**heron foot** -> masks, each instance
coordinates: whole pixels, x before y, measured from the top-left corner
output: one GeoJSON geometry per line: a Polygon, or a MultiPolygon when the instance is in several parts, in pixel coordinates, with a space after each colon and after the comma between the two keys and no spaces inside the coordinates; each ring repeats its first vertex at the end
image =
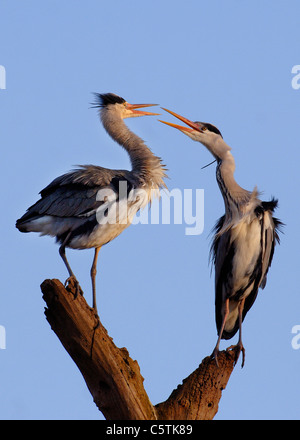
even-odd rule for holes
{"type": "Polygon", "coordinates": [[[215,360],[217,367],[219,367],[218,358],[219,349],[216,346],[212,353],[210,357],[215,360]]]}
{"type": "Polygon", "coordinates": [[[96,324],[95,323],[94,330],[96,330],[100,325],[100,319],[98,314],[96,310],[95,312],[96,324]]]}
{"type": "Polygon", "coordinates": [[[72,290],[72,292],[74,287],[75,291],[74,299],[76,299],[78,295],[79,294],[83,296],[83,291],[80,286],[78,281],[75,276],[71,276],[67,278],[65,282],[65,287],[69,290],[73,289],[72,290]]]}
{"type": "Polygon", "coordinates": [[[235,351],[235,360],[234,365],[236,365],[239,358],[241,351],[242,353],[242,361],[241,368],[243,368],[245,363],[245,349],[242,343],[243,342],[238,342],[238,344],[234,345],[232,345],[226,349],[226,351],[233,350],[235,351]]]}

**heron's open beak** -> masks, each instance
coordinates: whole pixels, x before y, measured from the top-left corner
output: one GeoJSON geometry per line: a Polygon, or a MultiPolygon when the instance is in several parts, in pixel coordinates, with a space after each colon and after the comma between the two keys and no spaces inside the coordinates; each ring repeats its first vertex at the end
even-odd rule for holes
{"type": "Polygon", "coordinates": [[[159,105],[157,104],[132,104],[126,103],[126,107],[127,109],[132,111],[133,114],[137,116],[152,115],[160,115],[157,113],[149,112],[136,110],[136,109],[141,108],[149,107],[159,105]]]}
{"type": "Polygon", "coordinates": [[[176,114],[176,113],[164,108],[161,108],[166,111],[180,120],[189,126],[190,127],[186,127],[168,122],[160,120],[159,121],[165,124],[175,128],[183,132],[191,132],[195,130],[196,130],[200,132],[204,132],[203,131],[199,125],[195,123],[180,115],[176,114]]]}

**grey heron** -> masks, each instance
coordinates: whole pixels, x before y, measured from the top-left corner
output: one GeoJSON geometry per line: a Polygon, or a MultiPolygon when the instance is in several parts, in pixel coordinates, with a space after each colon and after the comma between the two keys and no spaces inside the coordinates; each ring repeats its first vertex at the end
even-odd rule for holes
{"type": "Polygon", "coordinates": [[[216,178],[224,200],[225,213],[216,224],[214,230],[215,232],[211,248],[211,258],[215,268],[215,316],[218,335],[217,342],[212,354],[218,365],[218,353],[221,339],[231,339],[239,329],[239,337],[236,349],[235,364],[241,352],[243,353],[242,368],[244,364],[245,350],[242,341],[242,323],[247,313],[252,306],[257,296],[259,288],[265,288],[267,273],[272,261],[276,240],[279,244],[278,230],[282,224],[277,218],[273,217],[273,213],[279,202],[273,198],[271,201],[261,201],[256,187],[252,192],[242,188],[234,179],[235,162],[230,148],[225,142],[219,130],[213,124],[200,122],[193,122],[169,110],[164,109],[187,125],[187,127],[164,121],[160,121],[181,131],[195,141],[202,143],[212,154],[217,162],[216,173],[216,178]]]}
{"type": "Polygon", "coordinates": [[[136,109],[152,106],[157,104],[130,104],[122,98],[112,93],[105,94],[95,94],[96,100],[94,107],[99,109],[100,118],[105,129],[110,136],[128,152],[132,167],[132,171],[109,169],[93,165],[84,165],[55,179],[40,192],[41,198],[27,210],[25,214],[16,222],[16,227],[22,232],[39,232],[43,235],[54,236],[60,245],[59,252],[69,273],[66,283],[73,279],[77,288],[77,293],[82,291],[79,284],[67,260],[65,248],[82,249],[94,248],[95,252],[91,272],[93,299],[93,307],[97,316],[96,295],[96,270],[98,255],[100,248],[115,238],[126,228],[130,225],[136,212],[147,204],[159,189],[164,186],[165,169],[160,158],[154,155],[141,138],[132,132],[122,120],[126,118],[158,114],[136,109]],[[114,214],[109,219],[109,211],[114,214]]]}

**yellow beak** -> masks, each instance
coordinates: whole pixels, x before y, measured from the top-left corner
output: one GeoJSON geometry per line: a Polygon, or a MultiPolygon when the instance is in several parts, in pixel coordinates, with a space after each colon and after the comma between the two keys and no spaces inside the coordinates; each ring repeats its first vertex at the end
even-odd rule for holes
{"type": "Polygon", "coordinates": [[[201,132],[203,131],[199,125],[180,115],[174,112],[164,108],[161,108],[166,111],[180,120],[189,126],[190,127],[186,127],[175,124],[168,122],[160,120],[159,121],[165,124],[180,130],[181,131],[191,132],[194,130],[201,132]]]}
{"type": "Polygon", "coordinates": [[[149,112],[136,110],[134,109],[149,107],[159,105],[157,104],[132,104],[126,103],[126,107],[127,109],[132,111],[135,114],[140,116],[149,115],[160,115],[157,113],[149,112]]]}

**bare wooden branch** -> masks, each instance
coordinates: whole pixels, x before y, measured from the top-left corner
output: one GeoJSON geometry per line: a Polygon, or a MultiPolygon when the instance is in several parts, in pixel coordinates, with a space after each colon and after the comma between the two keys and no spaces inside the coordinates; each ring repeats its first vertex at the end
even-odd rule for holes
{"type": "Polygon", "coordinates": [[[127,349],[116,347],[103,325],[99,322],[81,294],[74,298],[75,289],[70,286],[66,290],[59,280],[53,280],[45,280],[41,287],[44,299],[48,307],[45,311],[46,317],[52,328],[80,370],[93,397],[96,404],[106,418],[112,420],[117,419],[121,420],[154,419],[154,410],[143,387],[143,379],[140,373],[138,363],[130,358],[127,349]]]}
{"type": "Polygon", "coordinates": [[[221,394],[227,383],[234,367],[235,351],[221,352],[218,359],[219,363],[219,368],[213,359],[206,357],[197,369],[177,387],[166,401],[153,406],[148,397],[143,385],[143,379],[137,361],[131,359],[126,348],[118,348],[86,302],[83,296],[79,295],[75,298],[75,288],[70,284],[66,289],[59,280],[44,280],[41,286],[43,297],[47,305],[45,312],[46,317],[53,330],[80,370],[97,406],[107,420],[204,420],[212,419],[217,411],[221,394]]]}
{"type": "Polygon", "coordinates": [[[216,365],[216,361],[209,356],[205,358],[196,370],[183,380],[183,384],[177,387],[166,401],[156,405],[158,419],[171,420],[212,420],[217,412],[222,393],[226,386],[234,367],[235,359],[235,353],[233,349],[230,351],[223,351],[219,353],[218,359],[219,367],[216,365]]]}

